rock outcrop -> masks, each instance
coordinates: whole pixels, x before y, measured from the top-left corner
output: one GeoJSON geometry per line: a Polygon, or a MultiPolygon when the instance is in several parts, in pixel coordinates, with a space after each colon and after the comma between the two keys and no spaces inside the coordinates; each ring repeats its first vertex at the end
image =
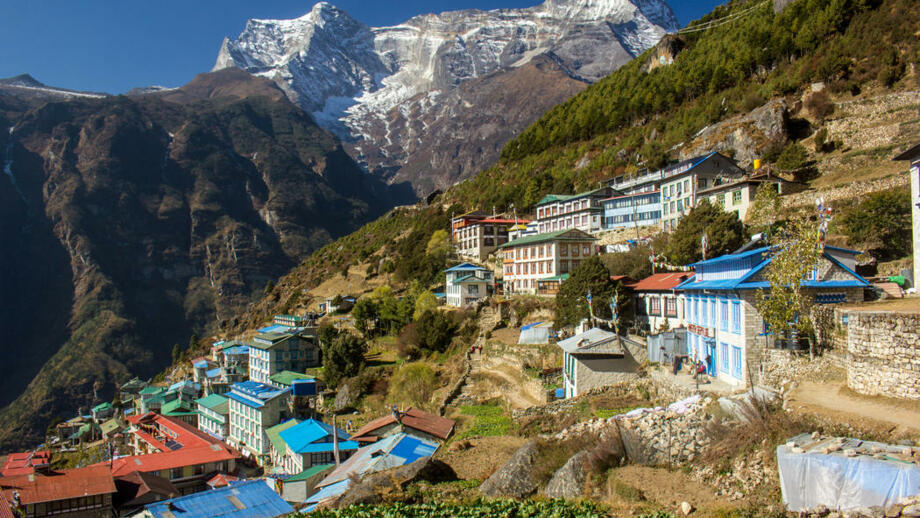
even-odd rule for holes
{"type": "Polygon", "coordinates": [[[681,160],[713,151],[717,151],[730,155],[743,167],[748,167],[757,158],[774,142],[784,142],[788,136],[786,120],[787,116],[787,106],[784,100],[773,100],[743,115],[736,116],[704,128],[689,142],[682,147],[679,154],[681,160]]]}
{"type": "Polygon", "coordinates": [[[545,496],[552,498],[560,498],[573,499],[583,496],[585,482],[587,478],[587,473],[586,464],[588,456],[587,451],[581,451],[572,456],[566,463],[553,474],[544,491],[545,496]]]}
{"type": "Polygon", "coordinates": [[[517,450],[505,464],[481,484],[479,488],[483,495],[490,497],[500,497],[523,498],[531,495],[537,490],[540,482],[534,477],[533,466],[539,452],[539,446],[537,440],[532,440],[517,450]]]}

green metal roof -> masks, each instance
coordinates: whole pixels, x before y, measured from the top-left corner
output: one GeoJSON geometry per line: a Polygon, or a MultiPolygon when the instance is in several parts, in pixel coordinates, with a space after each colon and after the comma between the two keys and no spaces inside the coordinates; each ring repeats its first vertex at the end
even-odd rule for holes
{"type": "Polygon", "coordinates": [[[102,423],[100,426],[101,431],[105,434],[109,434],[111,432],[121,428],[121,424],[118,419],[112,418],[102,423]]]}
{"type": "Polygon", "coordinates": [[[222,414],[226,414],[229,406],[229,399],[222,395],[216,394],[212,394],[205,397],[195,400],[195,403],[209,409],[222,414]]]}
{"type": "Polygon", "coordinates": [[[184,415],[190,413],[191,409],[187,405],[185,402],[180,399],[176,399],[169,402],[163,404],[161,408],[161,414],[166,415],[184,415]]]}
{"type": "Polygon", "coordinates": [[[112,409],[113,408],[111,403],[109,402],[104,402],[92,408],[93,413],[94,412],[100,412],[106,410],[112,409]]]}
{"type": "Polygon", "coordinates": [[[490,280],[481,278],[473,274],[471,274],[459,278],[454,280],[452,284],[467,283],[487,283],[491,282],[490,280]]]}
{"type": "Polygon", "coordinates": [[[557,281],[561,282],[567,280],[571,274],[567,273],[563,274],[557,275],[552,277],[541,279],[537,279],[537,282],[553,281],[557,281]]]}
{"type": "Polygon", "coordinates": [[[265,433],[268,437],[275,450],[282,453],[286,451],[285,442],[281,439],[280,434],[281,432],[299,424],[300,420],[293,418],[265,430],[265,433]]]}
{"type": "Polygon", "coordinates": [[[148,386],[140,391],[139,394],[145,395],[154,394],[158,394],[162,392],[165,392],[166,388],[164,387],[152,386],[148,386]]]}
{"type": "Polygon", "coordinates": [[[322,464],[320,465],[316,465],[286,479],[285,478],[285,482],[290,482],[301,481],[306,480],[335,466],[332,464],[322,464]]]}
{"type": "Polygon", "coordinates": [[[507,248],[512,246],[516,246],[534,244],[549,241],[568,240],[579,241],[590,240],[595,241],[597,238],[577,229],[566,229],[553,232],[533,235],[520,238],[503,244],[498,248],[507,248]],[[578,236],[565,236],[566,233],[576,232],[578,236]]]}
{"type": "Polygon", "coordinates": [[[316,377],[301,373],[285,370],[270,376],[270,380],[281,385],[287,386],[291,386],[295,380],[304,380],[302,379],[312,380],[316,377]]]}
{"type": "Polygon", "coordinates": [[[566,195],[548,194],[543,197],[536,205],[542,205],[542,204],[560,201],[566,201],[590,195],[602,190],[606,189],[608,187],[601,187],[590,191],[586,191],[572,195],[566,195]]]}

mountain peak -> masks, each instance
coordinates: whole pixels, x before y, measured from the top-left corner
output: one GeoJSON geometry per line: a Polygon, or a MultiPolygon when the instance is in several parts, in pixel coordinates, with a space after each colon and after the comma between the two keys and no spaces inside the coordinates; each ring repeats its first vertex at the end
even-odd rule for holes
{"type": "Polygon", "coordinates": [[[8,78],[0,79],[0,84],[10,86],[33,87],[43,87],[47,86],[37,80],[29,74],[22,74],[14,76],[8,78]]]}

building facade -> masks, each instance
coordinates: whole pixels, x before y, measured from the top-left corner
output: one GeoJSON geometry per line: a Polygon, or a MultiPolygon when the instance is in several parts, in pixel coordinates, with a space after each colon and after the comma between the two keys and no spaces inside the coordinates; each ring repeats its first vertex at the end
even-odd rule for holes
{"type": "Polygon", "coordinates": [[[645,192],[639,192],[617,196],[603,200],[604,214],[603,229],[611,229],[635,226],[646,226],[659,224],[661,217],[661,192],[657,190],[645,192]]]}
{"type": "Polygon", "coordinates": [[[260,333],[255,336],[248,345],[249,349],[249,357],[248,364],[250,380],[260,383],[269,383],[270,377],[276,373],[286,370],[300,372],[320,364],[320,352],[318,342],[315,335],[315,329],[310,328],[296,333],[260,333]]]}
{"type": "Polygon", "coordinates": [[[688,213],[696,205],[698,192],[733,179],[740,179],[744,173],[733,160],[715,152],[708,155],[694,158],[677,163],[662,170],[661,189],[661,207],[662,229],[666,232],[673,231],[677,226],[681,218],[688,213]]]}
{"type": "MultiPolygon", "coordinates": [[[[706,362],[708,374],[732,385],[744,386],[752,384],[751,375],[758,372],[764,348],[777,343],[756,307],[757,291],[770,288],[764,270],[771,261],[771,248],[764,247],[741,253],[726,255],[693,264],[696,274],[676,288],[687,309],[688,349],[691,356],[706,362]]],[[[833,247],[825,247],[819,264],[801,284],[818,305],[862,301],[864,289],[870,284],[855,272],[855,257],[860,252],[833,247]]]]}
{"type": "Polygon", "coordinates": [[[451,306],[462,307],[471,305],[492,294],[494,283],[494,275],[492,271],[486,268],[468,263],[462,263],[445,270],[446,278],[446,303],[451,306]]]}
{"type": "Polygon", "coordinates": [[[627,380],[636,376],[638,364],[627,352],[621,343],[620,338],[614,333],[597,328],[592,328],[584,332],[556,343],[563,350],[563,373],[564,393],[566,398],[576,397],[592,389],[606,386],[627,380]]]}
{"type": "Polygon", "coordinates": [[[472,212],[452,219],[451,225],[452,233],[452,240],[460,256],[477,261],[484,261],[496,248],[509,241],[509,230],[518,225],[526,225],[529,220],[503,218],[486,215],[480,212],[472,212]]]}
{"type": "Polygon", "coordinates": [[[290,395],[290,389],[281,389],[253,381],[235,383],[227,395],[229,399],[229,434],[227,442],[256,459],[261,465],[269,459],[270,445],[265,430],[277,424],[287,417],[288,407],[287,401],[290,395]]]}
{"type": "Polygon", "coordinates": [[[314,419],[308,419],[280,432],[280,438],[284,442],[286,450],[281,466],[284,472],[291,474],[299,473],[314,466],[335,463],[335,448],[337,447],[340,462],[348,459],[359,447],[358,443],[350,440],[349,435],[343,430],[335,427],[338,443],[333,440],[333,426],[314,419]]]}
{"type": "Polygon", "coordinates": [[[530,236],[509,242],[502,247],[503,273],[503,293],[508,294],[537,294],[538,281],[569,273],[575,269],[581,261],[597,254],[596,238],[580,230],[570,229],[530,236]]]}
{"type": "Polygon", "coordinates": [[[197,423],[199,429],[221,440],[227,437],[229,430],[229,399],[224,396],[216,394],[213,394],[199,399],[195,402],[197,406],[196,410],[199,415],[197,423]]]}
{"type": "Polygon", "coordinates": [[[589,233],[601,231],[603,227],[603,200],[621,193],[608,186],[602,188],[573,195],[547,195],[538,202],[536,208],[536,219],[539,235],[569,229],[576,229],[589,233]]]}
{"type": "Polygon", "coordinates": [[[685,326],[685,309],[684,302],[674,289],[692,276],[691,272],[668,272],[654,274],[631,285],[635,298],[636,323],[650,334],[654,334],[685,326]]]}

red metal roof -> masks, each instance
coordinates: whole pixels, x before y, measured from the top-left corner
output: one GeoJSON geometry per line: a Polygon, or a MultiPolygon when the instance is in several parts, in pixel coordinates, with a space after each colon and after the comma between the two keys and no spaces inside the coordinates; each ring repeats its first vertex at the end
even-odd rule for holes
{"type": "Polygon", "coordinates": [[[51,453],[47,451],[35,451],[37,452],[13,453],[8,455],[2,470],[0,470],[0,476],[7,476],[26,475],[34,472],[34,466],[39,465],[48,465],[51,461],[51,453]]]}
{"type": "Polygon", "coordinates": [[[103,464],[68,470],[52,471],[45,473],[38,472],[34,474],[0,478],[0,490],[5,496],[7,501],[11,501],[13,492],[18,492],[21,505],[53,501],[97,495],[115,493],[116,489],[113,477],[107,466],[103,464]]]}
{"type": "Polygon", "coordinates": [[[666,291],[672,289],[693,275],[693,272],[672,272],[668,273],[662,273],[654,274],[639,281],[631,288],[636,291],[666,291]]]}
{"type": "Polygon", "coordinates": [[[152,474],[135,471],[123,476],[116,477],[115,483],[119,493],[120,501],[129,502],[138,499],[149,493],[160,495],[166,498],[173,498],[181,494],[168,479],[152,474]]]}
{"type": "MultiPolygon", "coordinates": [[[[174,451],[124,457],[116,459],[112,462],[112,474],[116,476],[124,476],[133,471],[138,471],[147,473],[201,464],[226,461],[240,457],[239,453],[228,446],[219,444],[212,444],[207,446],[187,447],[174,451]]],[[[107,465],[108,461],[100,464],[107,465]]]]}
{"type": "MultiPolygon", "coordinates": [[[[442,439],[447,439],[452,431],[455,424],[454,420],[435,415],[410,406],[401,416],[401,424],[405,427],[421,431],[442,439]]],[[[395,417],[391,414],[376,419],[366,424],[354,433],[351,439],[357,441],[374,442],[373,432],[383,427],[397,422],[395,417]]]]}
{"type": "Polygon", "coordinates": [[[0,491],[0,518],[17,518],[12,511],[10,502],[7,500],[2,491],[0,491]]]}

